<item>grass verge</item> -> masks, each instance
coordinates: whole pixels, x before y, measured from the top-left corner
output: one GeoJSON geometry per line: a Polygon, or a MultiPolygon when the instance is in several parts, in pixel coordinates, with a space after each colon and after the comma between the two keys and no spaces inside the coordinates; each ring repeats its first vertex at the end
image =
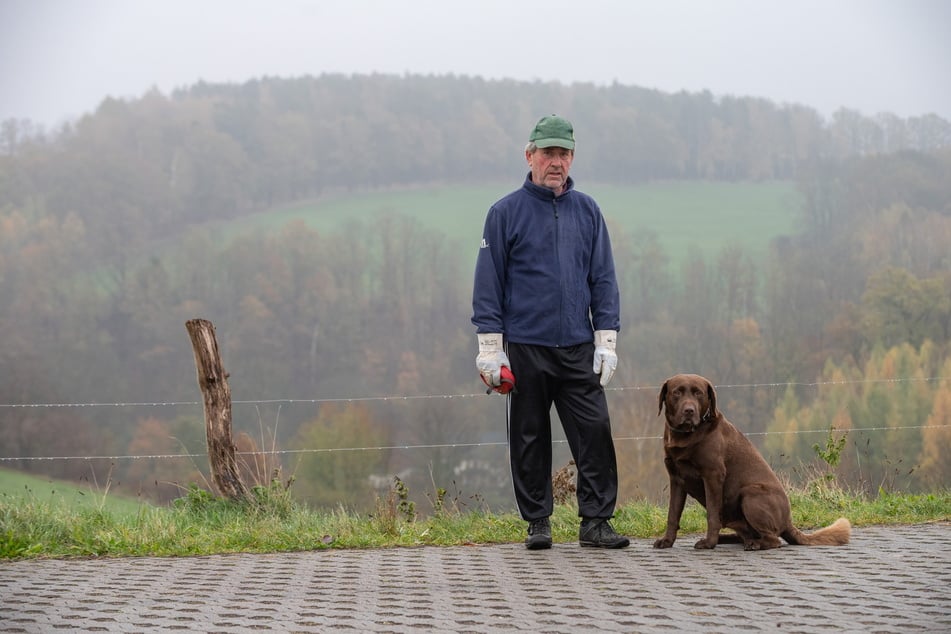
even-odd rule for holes
{"type": "MultiPolygon", "coordinates": [[[[24,496],[0,495],[0,559],[148,556],[181,556],[249,552],[283,552],[335,548],[366,548],[518,543],[524,539],[526,525],[516,513],[495,514],[479,510],[465,510],[441,505],[429,516],[421,519],[413,509],[400,504],[398,495],[379,500],[373,513],[357,513],[342,509],[317,512],[295,505],[284,488],[257,488],[253,500],[238,503],[217,498],[195,487],[169,507],[140,506],[134,511],[115,511],[100,507],[77,507],[24,496]]],[[[919,495],[881,492],[874,500],[829,488],[790,492],[795,525],[807,531],[828,524],[843,515],[856,526],[924,523],[951,520],[951,490],[919,495]]],[[[664,531],[666,508],[647,502],[632,502],[618,508],[613,523],[618,531],[635,539],[653,539],[664,531]]],[[[575,542],[578,528],[577,508],[573,502],[558,505],[551,519],[555,542],[575,542]]],[[[701,533],[705,528],[705,511],[691,500],[683,514],[681,535],[701,533]]]]}

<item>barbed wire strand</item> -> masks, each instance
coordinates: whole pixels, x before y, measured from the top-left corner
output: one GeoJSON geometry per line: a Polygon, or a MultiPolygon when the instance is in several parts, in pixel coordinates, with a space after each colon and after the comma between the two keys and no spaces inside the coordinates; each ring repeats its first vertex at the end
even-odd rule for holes
{"type": "MultiPolygon", "coordinates": [[[[365,451],[380,451],[455,448],[502,447],[507,446],[506,441],[488,442],[377,446],[280,450],[238,451],[234,453],[239,456],[262,455],[315,454],[322,453],[365,451]]],[[[42,456],[0,457],[0,462],[22,461],[117,460],[161,459],[202,458],[207,454],[153,454],[149,455],[85,456],[42,456]]],[[[891,431],[917,429],[951,428],[951,424],[937,425],[855,428],[847,429],[833,429],[832,432],[847,433],[869,431],[891,431]]],[[[756,432],[746,433],[747,436],[762,436],[821,433],[826,434],[830,433],[829,429],[817,430],[792,430],[772,432],[756,432]]],[[[664,436],[634,436],[614,437],[615,442],[630,441],[661,440],[664,436]]],[[[553,443],[566,444],[566,439],[554,439],[553,443]]]]}
{"type": "MultiPolygon", "coordinates": [[[[431,399],[473,398],[487,396],[482,392],[463,394],[404,395],[308,399],[292,399],[232,400],[233,405],[349,403],[378,401],[380,402],[431,399]]],[[[272,455],[361,451],[377,451],[506,446],[508,442],[459,443],[300,449],[245,452],[236,452],[237,455],[272,455]]],[[[907,378],[848,380],[810,382],[781,382],[715,385],[716,389],[814,387],[852,384],[879,383],[926,382],[946,380],[950,377],[915,377],[907,378]]],[[[202,406],[202,401],[156,401],[152,402],[36,403],[9,404],[0,403],[0,408],[126,407],[202,406]]],[[[205,454],[149,454],[143,455],[87,456],[0,456],[0,462],[25,461],[176,459],[203,457],[205,454]]],[[[872,431],[885,431],[911,429],[945,428],[951,425],[930,425],[926,426],[913,426],[854,428],[850,430],[838,430],[843,432],[872,431]]],[[[830,433],[828,429],[814,430],[793,430],[774,432],[750,432],[747,436],[757,436],[817,433],[830,433]]],[[[618,392],[648,390],[657,391],[661,386],[618,386],[605,389],[618,392]]],[[[662,436],[615,437],[615,441],[629,441],[660,440],[662,436]]],[[[553,440],[557,443],[566,443],[566,440],[553,440]]]]}
{"type": "MultiPolygon", "coordinates": [[[[425,400],[485,397],[485,392],[473,393],[416,395],[392,395],[357,397],[345,397],[298,399],[287,398],[279,399],[244,400],[232,400],[233,405],[348,403],[369,402],[381,402],[405,400],[425,400]]],[[[766,388],[792,387],[811,388],[826,386],[862,384],[916,382],[927,382],[951,380],[951,377],[922,377],[826,381],[810,382],[781,382],[715,385],[715,389],[766,388]]],[[[202,401],[158,401],[156,402],[120,402],[64,403],[0,403],[0,408],[52,408],[115,407],[154,407],[195,406],[202,405],[202,401]]],[[[609,392],[641,391],[645,390],[658,391],[662,386],[645,386],[609,387],[604,389],[609,392]]]]}

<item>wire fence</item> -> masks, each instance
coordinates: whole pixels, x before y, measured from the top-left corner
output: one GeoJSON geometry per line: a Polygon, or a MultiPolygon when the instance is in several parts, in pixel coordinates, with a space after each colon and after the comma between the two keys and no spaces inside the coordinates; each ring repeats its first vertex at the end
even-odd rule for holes
{"type": "MultiPolygon", "coordinates": [[[[239,455],[264,455],[321,454],[341,452],[399,451],[493,447],[506,447],[506,441],[473,441],[466,442],[377,445],[323,448],[278,449],[235,452],[239,455]]],[[[336,398],[233,400],[232,405],[272,405],[389,402],[487,398],[484,392],[471,393],[410,395],[392,395],[336,398]]],[[[715,385],[716,390],[772,388],[818,388],[826,386],[868,384],[895,384],[913,382],[934,382],[951,380],[951,377],[923,377],[807,382],[777,382],[715,385]]],[[[0,410],[8,409],[163,407],[175,407],[202,406],[202,401],[156,401],[152,402],[85,402],[43,403],[0,403],[0,410]]],[[[150,460],[200,458],[206,454],[197,453],[178,453],[174,454],[21,456],[0,456],[0,463],[17,461],[122,460],[150,460]]],[[[872,432],[920,429],[950,428],[951,423],[933,425],[915,425],[852,427],[848,432],[872,432]]],[[[828,435],[829,428],[815,430],[807,429],[755,432],[744,432],[748,436],[819,434],[828,435]]],[[[659,392],[661,385],[607,387],[608,393],[640,392],[659,392]]],[[[615,442],[661,440],[663,435],[614,436],[615,442]]],[[[553,443],[566,444],[567,440],[555,438],[553,443]]]]}

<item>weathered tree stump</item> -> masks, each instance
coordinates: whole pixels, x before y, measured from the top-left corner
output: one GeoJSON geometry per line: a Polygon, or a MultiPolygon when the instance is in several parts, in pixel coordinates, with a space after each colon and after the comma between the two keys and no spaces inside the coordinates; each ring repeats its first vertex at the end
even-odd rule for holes
{"type": "Polygon", "coordinates": [[[220,357],[213,324],[205,319],[192,319],[185,323],[192,342],[197,372],[197,380],[203,396],[207,446],[213,483],[219,495],[236,500],[248,499],[249,492],[240,477],[235,456],[235,447],[232,437],[232,412],[231,392],[227,381],[228,375],[224,370],[220,357]]]}

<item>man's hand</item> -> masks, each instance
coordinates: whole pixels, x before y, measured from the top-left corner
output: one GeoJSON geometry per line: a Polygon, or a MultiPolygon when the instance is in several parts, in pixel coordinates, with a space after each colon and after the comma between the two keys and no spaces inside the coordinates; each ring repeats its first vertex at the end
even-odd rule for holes
{"type": "Polygon", "coordinates": [[[618,364],[618,358],[616,352],[617,331],[613,330],[597,330],[594,334],[594,341],[595,345],[593,370],[596,374],[600,374],[600,383],[602,387],[607,386],[611,380],[618,364]]]}
{"type": "MultiPolygon", "coordinates": [[[[479,353],[476,359],[476,365],[483,381],[493,390],[503,385],[502,374],[502,367],[510,368],[510,362],[503,348],[503,338],[502,333],[496,334],[477,334],[479,346],[479,353]]],[[[508,381],[505,385],[511,385],[508,381]]]]}

